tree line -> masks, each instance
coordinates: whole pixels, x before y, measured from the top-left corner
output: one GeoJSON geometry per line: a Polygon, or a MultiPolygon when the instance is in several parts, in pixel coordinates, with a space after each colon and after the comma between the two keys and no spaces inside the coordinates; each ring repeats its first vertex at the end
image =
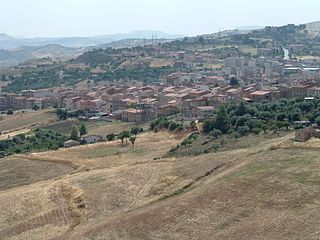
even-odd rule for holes
{"type": "Polygon", "coordinates": [[[312,101],[301,98],[297,98],[293,99],[287,99],[271,102],[266,102],[249,104],[242,102],[238,104],[232,103],[220,106],[215,112],[215,117],[213,118],[206,119],[203,124],[203,133],[212,135],[216,137],[222,134],[234,134],[237,136],[243,136],[252,133],[258,133],[269,130],[276,131],[292,127],[297,128],[302,126],[296,123],[302,121],[307,121],[311,123],[315,123],[320,124],[320,100],[316,99],[312,101]]]}

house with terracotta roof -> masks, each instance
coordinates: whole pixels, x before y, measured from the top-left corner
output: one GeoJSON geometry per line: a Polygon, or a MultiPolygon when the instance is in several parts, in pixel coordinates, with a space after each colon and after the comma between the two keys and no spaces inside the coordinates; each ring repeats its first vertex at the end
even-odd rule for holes
{"type": "Polygon", "coordinates": [[[123,110],[121,116],[121,120],[131,122],[138,122],[142,121],[142,110],[140,109],[130,108],[126,108],[128,109],[123,110]]]}
{"type": "Polygon", "coordinates": [[[260,91],[257,91],[250,93],[250,98],[255,102],[272,100],[272,92],[270,91],[258,90],[260,91]]]}
{"type": "Polygon", "coordinates": [[[178,112],[179,110],[176,106],[167,104],[168,105],[163,105],[158,107],[156,111],[157,111],[157,116],[169,116],[174,114],[178,112]]]}
{"type": "Polygon", "coordinates": [[[227,100],[230,101],[237,101],[241,99],[241,91],[237,89],[233,88],[230,89],[225,92],[227,100]]]}

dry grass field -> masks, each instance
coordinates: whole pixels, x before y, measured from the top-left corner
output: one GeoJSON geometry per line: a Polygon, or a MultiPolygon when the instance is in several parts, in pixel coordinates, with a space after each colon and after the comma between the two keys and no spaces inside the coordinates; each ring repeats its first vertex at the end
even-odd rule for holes
{"type": "Polygon", "coordinates": [[[3,134],[10,133],[15,131],[19,131],[28,128],[33,128],[43,126],[50,123],[57,121],[57,119],[56,115],[53,111],[52,109],[47,109],[45,110],[28,112],[22,113],[18,113],[14,115],[8,115],[10,116],[5,115],[3,120],[0,121],[0,132],[3,134]]]}
{"type": "Polygon", "coordinates": [[[10,174],[1,179],[4,183],[0,192],[0,239],[79,239],[83,240],[120,239],[301,239],[320,239],[320,173],[319,140],[312,140],[307,143],[293,143],[292,134],[259,142],[248,147],[184,158],[162,158],[170,148],[180,143],[184,136],[175,136],[165,132],[157,133],[145,133],[138,136],[136,147],[122,146],[120,142],[101,143],[44,153],[14,156],[0,160],[11,169],[16,184],[10,183],[10,174]],[[13,173],[15,165],[19,170],[22,166],[33,173],[13,173]],[[33,174],[39,171],[39,179],[35,179],[33,174]]]}
{"type": "MultiPolygon", "coordinates": [[[[137,126],[133,123],[123,122],[115,120],[113,122],[101,121],[80,121],[76,119],[72,120],[65,120],[50,124],[43,128],[53,130],[62,134],[69,135],[71,131],[72,126],[74,125],[80,127],[80,125],[85,124],[86,127],[89,134],[99,134],[104,136],[110,133],[119,133],[124,130],[130,130],[133,126],[137,126]]],[[[139,124],[138,127],[147,128],[148,124],[139,124]]]]}

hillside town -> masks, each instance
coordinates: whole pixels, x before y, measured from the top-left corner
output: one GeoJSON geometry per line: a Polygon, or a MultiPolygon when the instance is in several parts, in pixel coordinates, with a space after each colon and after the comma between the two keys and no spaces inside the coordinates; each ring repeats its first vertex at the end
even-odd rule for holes
{"type": "MultiPolygon", "coordinates": [[[[19,94],[2,92],[0,99],[0,110],[4,112],[9,110],[38,109],[60,106],[69,111],[81,110],[92,116],[105,116],[130,122],[139,122],[152,120],[160,116],[167,116],[177,114],[186,119],[196,119],[201,120],[210,116],[215,108],[224,103],[245,101],[250,102],[270,101],[284,98],[307,97],[310,101],[314,97],[320,96],[320,69],[315,61],[281,60],[276,60],[262,56],[258,58],[228,57],[222,60],[212,58],[215,56],[199,52],[193,55],[189,55],[184,52],[179,51],[172,54],[176,62],[193,66],[191,72],[177,72],[161,76],[158,82],[146,84],[141,80],[134,80],[127,82],[107,82],[92,86],[57,87],[46,89],[34,90],[30,89],[22,90],[19,94]],[[214,70],[197,70],[197,64],[210,63],[219,62],[220,67],[214,70]]],[[[164,55],[160,51],[159,55],[164,55]]]]}

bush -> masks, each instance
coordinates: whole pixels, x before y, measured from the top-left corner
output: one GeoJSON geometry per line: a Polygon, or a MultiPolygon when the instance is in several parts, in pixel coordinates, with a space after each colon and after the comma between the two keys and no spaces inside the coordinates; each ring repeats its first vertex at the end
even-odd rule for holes
{"type": "Polygon", "coordinates": [[[216,144],[213,144],[212,149],[215,151],[213,152],[217,152],[217,151],[220,147],[219,143],[214,143],[216,144]]]}
{"type": "Polygon", "coordinates": [[[188,139],[184,139],[181,143],[181,146],[187,147],[186,146],[193,143],[188,139]]]}
{"type": "Polygon", "coordinates": [[[320,126],[320,116],[316,118],[315,121],[318,126],[320,126]]]}
{"type": "Polygon", "coordinates": [[[178,127],[174,130],[177,132],[182,132],[184,128],[183,127],[182,125],[178,125],[178,127]]]}
{"type": "Polygon", "coordinates": [[[212,131],[213,130],[215,125],[215,121],[212,119],[206,119],[203,124],[203,131],[204,133],[208,133],[212,131]]]}
{"type": "Polygon", "coordinates": [[[250,134],[250,128],[247,126],[242,126],[238,128],[237,131],[241,137],[242,136],[247,135],[249,132],[250,134]]]}
{"type": "Polygon", "coordinates": [[[254,128],[253,127],[252,132],[257,135],[262,132],[262,129],[258,128],[254,128]]]}
{"type": "Polygon", "coordinates": [[[7,115],[13,115],[14,111],[13,113],[13,110],[9,109],[7,112],[7,115]]]}
{"type": "Polygon", "coordinates": [[[108,141],[114,141],[115,139],[115,134],[114,133],[110,133],[109,135],[108,133],[106,137],[108,141]]]}
{"type": "Polygon", "coordinates": [[[49,130],[37,129],[33,131],[34,135],[28,136],[27,137],[23,134],[18,135],[11,139],[4,140],[0,141],[0,151],[2,151],[6,154],[20,153],[27,152],[47,150],[56,149],[59,147],[63,147],[63,143],[67,140],[67,137],[61,134],[49,130]]]}
{"type": "Polygon", "coordinates": [[[222,131],[218,129],[212,129],[214,130],[210,131],[210,133],[209,133],[212,137],[217,138],[222,135],[222,131]]]}
{"type": "Polygon", "coordinates": [[[169,126],[169,130],[172,131],[173,131],[177,128],[177,124],[174,122],[170,122],[169,126]]]}
{"type": "MultiPolygon", "coordinates": [[[[150,123],[150,130],[154,130],[152,131],[157,132],[161,129],[167,129],[171,131],[181,131],[183,130],[183,126],[182,125],[175,122],[176,121],[169,120],[166,118],[160,118],[155,120],[150,123]]],[[[143,132],[143,129],[142,130],[143,132]]]]}
{"type": "Polygon", "coordinates": [[[136,135],[140,132],[141,129],[138,127],[135,127],[131,128],[131,132],[130,130],[131,134],[136,135]]]}
{"type": "Polygon", "coordinates": [[[285,113],[279,113],[278,115],[277,113],[276,120],[279,121],[283,121],[285,119],[286,115],[285,113]]]}

